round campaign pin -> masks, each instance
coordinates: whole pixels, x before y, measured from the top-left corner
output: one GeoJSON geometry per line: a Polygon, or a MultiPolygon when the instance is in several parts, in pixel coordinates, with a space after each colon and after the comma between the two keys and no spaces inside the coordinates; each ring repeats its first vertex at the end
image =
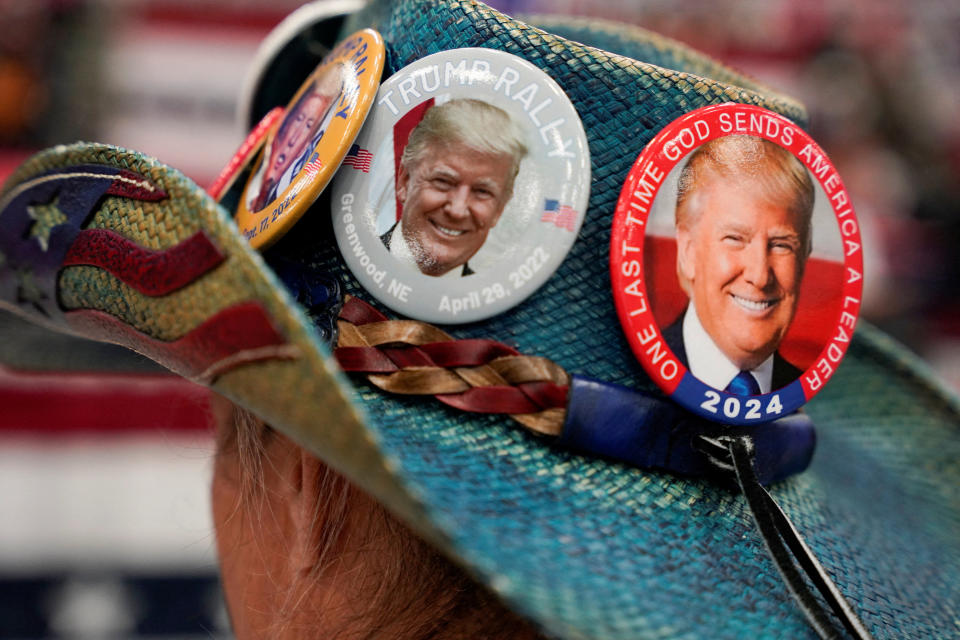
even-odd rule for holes
{"type": "Polygon", "coordinates": [[[314,0],[304,4],[289,14],[269,32],[259,45],[242,83],[236,111],[238,124],[242,132],[249,131],[273,107],[287,103],[299,88],[304,80],[336,45],[344,23],[348,17],[363,8],[365,0],[314,0]]]}
{"type": "Polygon", "coordinates": [[[700,416],[723,423],[749,425],[781,418],[803,405],[829,381],[848,348],[862,300],[863,254],[858,222],[847,190],[825,152],[797,124],[769,110],[747,105],[725,104],[697,109],[666,126],[639,155],[624,184],[614,217],[610,251],[611,279],[617,311],[630,346],[652,379],[679,404],[700,416]]]}
{"type": "Polygon", "coordinates": [[[334,49],[307,79],[288,104],[284,117],[274,126],[254,166],[237,208],[236,224],[254,248],[266,248],[283,236],[306,212],[326,186],[347,154],[369,111],[379,83],[384,61],[384,47],[381,35],[370,29],[364,29],[351,35],[334,49]]]}
{"type": "Polygon", "coordinates": [[[284,112],[283,107],[273,107],[249,133],[233,156],[207,190],[208,194],[215,200],[219,202],[234,184],[239,176],[257,153],[261,150],[269,132],[283,116],[284,112]]]}
{"type": "Polygon", "coordinates": [[[545,282],[566,257],[581,227],[589,195],[590,163],[585,133],[574,107],[555,81],[535,66],[514,55],[490,49],[463,48],[430,55],[398,71],[381,85],[374,109],[332,186],[334,233],[345,262],[360,284],[383,304],[406,316],[434,323],[458,324],[489,318],[520,303],[545,282]]]}

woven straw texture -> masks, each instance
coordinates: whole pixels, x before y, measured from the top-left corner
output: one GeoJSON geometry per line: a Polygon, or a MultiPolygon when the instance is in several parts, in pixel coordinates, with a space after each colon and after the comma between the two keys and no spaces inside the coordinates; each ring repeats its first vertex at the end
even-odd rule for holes
{"type": "MultiPolygon", "coordinates": [[[[565,454],[495,418],[467,417],[436,405],[387,397],[362,387],[361,398],[383,442],[453,539],[455,552],[511,603],[561,638],[802,638],[813,636],[768,558],[742,499],[707,483],[631,469],[565,454]]],[[[459,47],[491,47],[520,55],[548,72],[566,92],[583,120],[590,146],[593,174],[589,209],[578,242],[556,274],[526,302],[497,318],[453,331],[459,337],[491,337],[513,345],[521,352],[547,356],[574,373],[648,389],[651,384],[630,354],[618,324],[608,284],[607,256],[611,219],[620,187],[637,154],[664,124],[699,106],[728,101],[760,104],[803,123],[802,107],[699,55],[642,30],[599,24],[568,25],[562,33],[630,55],[643,56],[644,63],[564,40],[471,2],[410,2],[393,3],[382,22],[390,72],[433,52],[459,47]]],[[[959,457],[957,403],[912,372],[910,357],[863,328],[832,383],[808,407],[818,427],[819,447],[812,470],[775,488],[773,493],[878,638],[952,637],[960,633],[959,457]]],[[[357,290],[334,252],[317,254],[324,268],[339,272],[357,290]]]]}
{"type": "MultiPolygon", "coordinates": [[[[157,339],[172,340],[237,299],[259,300],[299,355],[294,360],[272,360],[239,367],[218,378],[213,386],[296,438],[379,498],[523,614],[557,638],[805,638],[813,635],[781,582],[756,533],[743,498],[705,481],[687,480],[569,454],[515,427],[504,417],[466,415],[429,400],[390,397],[358,380],[346,385],[304,318],[260,258],[246,247],[224,212],[180,174],[134,154],[94,144],[47,151],[20,170],[9,185],[53,167],[94,162],[126,167],[149,177],[172,196],[167,202],[135,204],[107,199],[91,224],[114,229],[144,246],[169,247],[202,228],[228,257],[214,272],[161,299],[146,299],[113,278],[83,267],[65,268],[60,278],[62,303],[68,308],[99,308],[157,339]]],[[[906,353],[864,326],[831,384],[809,406],[821,441],[811,470],[773,488],[774,495],[877,638],[946,638],[960,633],[960,405],[933,382],[906,353]]],[[[492,320],[449,330],[456,338],[490,337],[526,353],[547,356],[571,372],[648,389],[650,384],[622,338],[609,291],[606,259],[611,218],[621,183],[638,152],[663,125],[693,108],[731,100],[760,104],[802,121],[802,108],[669,41],[607,26],[580,29],[580,37],[650,57],[643,63],[573,43],[521,24],[473,2],[405,2],[375,6],[358,21],[379,26],[387,43],[389,71],[431,53],[457,47],[492,47],[520,55],[546,70],[568,94],[585,123],[594,173],[589,210],[577,244],[557,273],[525,303],[492,320]]],[[[263,257],[297,257],[307,269],[339,275],[348,293],[363,295],[333,246],[327,200],[322,199],[294,233],[263,257]]]]}
{"type": "MultiPolygon", "coordinates": [[[[163,342],[177,340],[219,312],[241,301],[258,301],[298,356],[292,359],[273,359],[235,368],[215,380],[216,391],[252,409],[272,424],[282,425],[288,435],[324,453],[333,466],[356,478],[357,469],[363,469],[361,485],[397,505],[414,522],[425,521],[419,506],[401,489],[371,436],[333,378],[339,374],[309,322],[256,252],[251,251],[224,211],[202,189],[179,172],[141,154],[104,145],[80,143],[52,148],[35,156],[18,169],[5,184],[4,193],[45,171],[86,164],[99,164],[133,171],[151,180],[170,197],[155,203],[136,201],[120,197],[106,197],[86,227],[112,230],[140,246],[152,249],[169,249],[202,229],[226,258],[215,270],[187,286],[162,297],[151,297],[140,293],[106,271],[88,266],[68,266],[59,275],[59,302],[65,310],[93,310],[105,312],[148,337],[163,342]],[[317,426],[317,415],[327,416],[334,430],[317,426]]],[[[139,350],[142,346],[123,337],[98,333],[89,337],[109,339],[139,350]]],[[[183,375],[189,375],[170,360],[159,358],[160,363],[183,375]]],[[[63,325],[52,328],[71,331],[77,328],[63,325]]]]}

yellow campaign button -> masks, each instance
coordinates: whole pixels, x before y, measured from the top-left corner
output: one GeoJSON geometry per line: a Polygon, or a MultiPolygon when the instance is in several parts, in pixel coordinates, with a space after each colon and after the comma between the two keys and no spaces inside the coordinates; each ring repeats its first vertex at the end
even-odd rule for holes
{"type": "Polygon", "coordinates": [[[235,219],[238,227],[254,248],[264,250],[285,235],[310,207],[330,181],[356,138],[369,112],[378,89],[385,57],[382,37],[373,29],[364,29],[351,35],[326,56],[290,101],[284,116],[268,134],[267,141],[255,163],[238,206],[235,219]]]}

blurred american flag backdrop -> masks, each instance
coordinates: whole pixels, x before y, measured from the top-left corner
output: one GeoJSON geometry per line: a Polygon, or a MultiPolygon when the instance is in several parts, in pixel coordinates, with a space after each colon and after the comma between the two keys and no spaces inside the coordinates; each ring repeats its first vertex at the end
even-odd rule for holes
{"type": "MultiPolygon", "coordinates": [[[[127,351],[53,335],[0,311],[0,638],[230,638],[218,583],[208,501],[212,455],[208,392],[127,351]]],[[[810,131],[836,164],[858,210],[867,254],[863,316],[918,351],[954,388],[960,388],[960,259],[955,247],[960,245],[960,38],[960,4],[933,0],[872,3],[864,0],[693,0],[680,4],[663,0],[496,0],[490,4],[509,13],[589,15],[647,28],[678,39],[803,100],[810,110],[810,131]]],[[[122,2],[72,0],[0,1],[0,180],[35,150],[81,139],[114,144],[151,154],[206,186],[221,170],[245,136],[236,111],[244,78],[261,40],[300,0],[129,0],[122,2]]],[[[353,170],[369,171],[369,151],[354,147],[344,164],[353,170]]],[[[538,213],[563,217],[561,202],[538,213]]]]}

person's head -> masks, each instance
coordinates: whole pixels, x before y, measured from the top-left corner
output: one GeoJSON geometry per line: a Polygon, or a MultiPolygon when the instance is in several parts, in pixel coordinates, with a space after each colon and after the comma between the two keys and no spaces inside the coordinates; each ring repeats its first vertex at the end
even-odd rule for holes
{"type": "Polygon", "coordinates": [[[212,488],[212,504],[223,587],[235,635],[240,640],[258,639],[331,638],[346,640],[365,638],[469,640],[475,638],[508,638],[536,640],[539,634],[458,568],[422,541],[374,500],[287,437],[275,431],[250,414],[216,397],[217,447],[212,488]]]}
{"type": "Polygon", "coordinates": [[[428,109],[423,119],[412,132],[401,159],[397,180],[397,197],[402,209],[403,235],[422,272],[428,275],[442,275],[468,261],[483,245],[489,232],[497,223],[513,192],[513,185],[522,159],[527,153],[522,132],[505,111],[485,102],[471,99],[456,99],[428,109]]]}
{"type": "Polygon", "coordinates": [[[311,83],[285,115],[271,143],[261,189],[261,200],[280,179],[293,163],[304,151],[307,145],[319,129],[329,108],[340,91],[341,81],[341,67],[336,66],[311,83]]]}
{"type": "Polygon", "coordinates": [[[813,197],[813,182],[803,165],[787,150],[771,142],[752,136],[741,135],[718,138],[701,146],[692,155],[680,175],[676,209],[677,269],[681,285],[689,296],[703,326],[723,353],[741,369],[753,369],[776,351],[794,316],[805,264],[811,249],[813,197]]]}

